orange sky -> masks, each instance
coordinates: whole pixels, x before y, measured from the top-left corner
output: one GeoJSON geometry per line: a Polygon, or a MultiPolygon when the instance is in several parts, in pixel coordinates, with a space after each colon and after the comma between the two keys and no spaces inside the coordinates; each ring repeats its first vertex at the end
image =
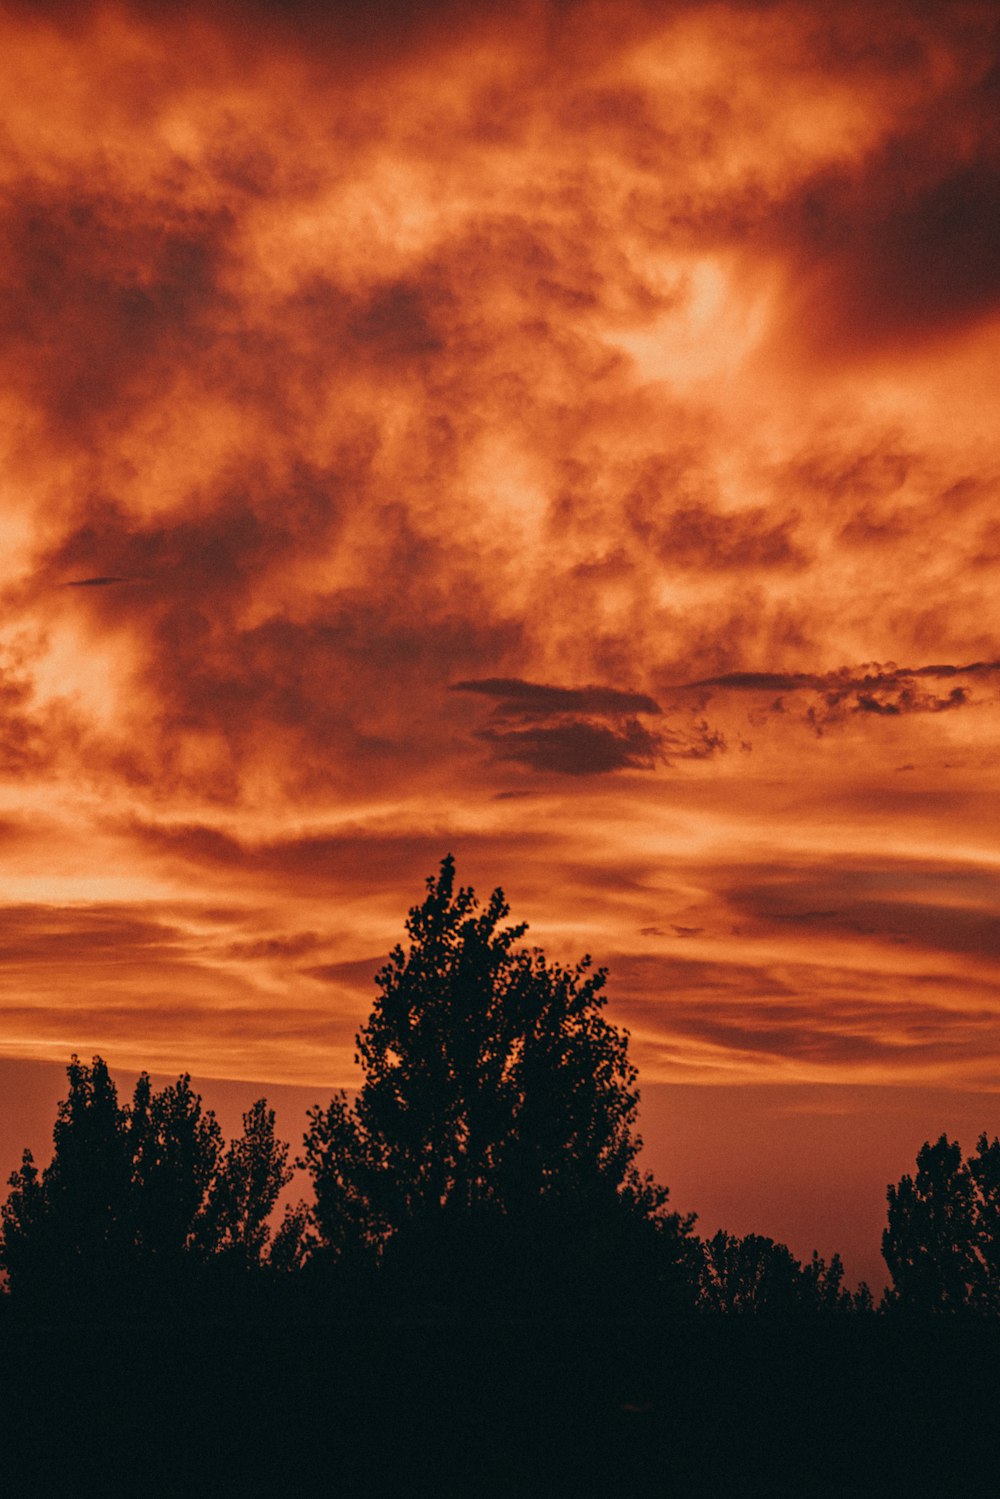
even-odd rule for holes
{"type": "Polygon", "coordinates": [[[799,1100],[898,1087],[923,1137],[943,1127],[933,1099],[995,1090],[1000,1056],[998,853],[1000,349],[1000,20],[995,4],[524,4],[70,4],[22,3],[0,11],[0,602],[0,1057],[28,1062],[101,1052],[116,1066],[326,1088],[353,1082],[353,1033],[371,1003],[371,976],[446,850],[481,893],[499,882],[538,943],[563,959],[588,951],[610,967],[611,1017],[629,1026],[644,1082],[722,1088],[735,1131],[751,1085],[794,1085],[799,1100]]]}

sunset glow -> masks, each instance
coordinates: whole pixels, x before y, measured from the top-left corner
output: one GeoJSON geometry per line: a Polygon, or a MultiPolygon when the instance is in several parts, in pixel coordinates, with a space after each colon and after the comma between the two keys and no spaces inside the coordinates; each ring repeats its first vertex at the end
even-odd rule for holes
{"type": "Polygon", "coordinates": [[[353,1083],[353,1034],[371,1004],[371,978],[445,852],[482,895],[498,883],[546,952],[608,965],[611,1018],[629,1027],[643,1084],[849,1084],[993,1091],[1000,1061],[999,783],[1000,590],[998,13],[992,4],[575,4],[362,7],[26,4],[5,8],[0,63],[0,445],[0,767],[2,1055],[27,1061],[99,1053],[118,1066],[329,1088],[353,1083]]]}

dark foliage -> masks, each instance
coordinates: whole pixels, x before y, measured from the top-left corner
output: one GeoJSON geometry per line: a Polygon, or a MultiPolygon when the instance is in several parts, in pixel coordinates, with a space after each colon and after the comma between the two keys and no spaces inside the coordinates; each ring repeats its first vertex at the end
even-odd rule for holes
{"type": "Polygon", "coordinates": [[[138,1080],[131,1105],[122,1107],[106,1065],[98,1056],[89,1067],[74,1056],[67,1070],[70,1092],[58,1106],[52,1162],[40,1173],[28,1151],[10,1181],[11,1192],[3,1206],[0,1257],[13,1301],[74,1312],[131,1309],[173,1300],[212,1279],[230,1281],[262,1267],[269,1237],[268,1219],[290,1174],[287,1164],[288,1146],[274,1138],[274,1115],[260,1099],[244,1117],[244,1133],[225,1148],[215,1115],[205,1110],[187,1075],[156,1093],[145,1073],[138,1080]]]}
{"type": "Polygon", "coordinates": [[[371,1016],[356,1039],[363,1083],[353,1104],[342,1094],[311,1113],[303,1160],[315,1183],[314,1223],[322,1257],[377,1263],[383,1285],[426,1300],[487,1299],[496,1305],[559,1304],[568,1298],[623,1308],[654,1292],[680,1300],[693,1297],[692,1220],[668,1211],[668,1192],[637,1168],[637,1071],[628,1058],[628,1038],[603,1016],[605,975],[585,958],[572,969],[549,962],[541,951],[519,946],[525,925],[506,925],[510,910],[500,889],[481,908],[473,890],[456,886],[454,860],[448,857],[407,920],[408,947],[397,946],[376,978],[378,993],[371,1016]]]}
{"type": "Polygon", "coordinates": [[[699,1308],[714,1313],[788,1316],[809,1313],[868,1311],[872,1309],[871,1293],[865,1283],[853,1294],[843,1286],[844,1268],[839,1255],[834,1254],[829,1264],[815,1252],[804,1266],[785,1245],[755,1234],[740,1238],[720,1230],[713,1238],[703,1243],[699,1283],[699,1308]]]}
{"type": "Polygon", "coordinates": [[[935,1144],[925,1143],[918,1154],[916,1178],[906,1174],[896,1186],[888,1186],[888,1220],[881,1246],[893,1283],[885,1298],[888,1308],[913,1312],[961,1312],[996,1313],[1000,1308],[1000,1141],[981,1134],[975,1154],[963,1160],[960,1144],[942,1135],[935,1144]]]}

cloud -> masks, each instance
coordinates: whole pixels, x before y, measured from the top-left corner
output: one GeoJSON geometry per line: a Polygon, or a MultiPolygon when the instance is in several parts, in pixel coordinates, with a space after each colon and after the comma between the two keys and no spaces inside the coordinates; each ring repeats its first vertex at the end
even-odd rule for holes
{"type": "Polygon", "coordinates": [[[498,759],[519,761],[535,771],[585,776],[627,769],[653,769],[662,755],[662,739],[644,728],[637,720],[628,721],[620,729],[580,719],[569,719],[561,723],[527,728],[487,726],[477,731],[479,737],[492,746],[498,759]]]}
{"type": "Polygon", "coordinates": [[[791,1070],[816,1082],[841,1077],[930,1081],[942,1077],[962,1077],[968,1086],[987,1079],[1000,1049],[995,977],[971,980],[960,998],[954,994],[948,973],[930,970],[901,985],[898,974],[813,959],[750,962],[619,955],[611,964],[609,991],[614,1012],[632,1031],[633,1045],[646,1068],[726,1082],[739,1078],[786,1080],[791,1070]]]}
{"type": "Polygon", "coordinates": [[[13,389],[44,419],[50,441],[63,445],[103,440],[103,423],[111,411],[117,423],[135,416],[164,384],[172,384],[179,360],[203,367],[213,335],[212,317],[224,299],[220,284],[229,217],[225,211],[184,205],[183,194],[126,188],[111,178],[95,180],[93,166],[86,180],[63,185],[28,175],[0,187],[0,323],[13,389]]]}
{"type": "MultiPolygon", "coordinates": [[[[339,893],[384,891],[388,888],[404,888],[418,897],[425,879],[438,868],[449,848],[460,858],[470,850],[478,861],[505,862],[516,853],[520,839],[519,830],[480,831],[471,839],[459,829],[408,826],[398,829],[386,822],[332,831],[321,830],[271,838],[250,838],[211,824],[130,820],[120,831],[159,859],[170,862],[181,873],[195,869],[219,871],[224,877],[224,889],[232,882],[258,890],[318,893],[331,900],[339,893]]],[[[556,834],[536,833],[536,847],[543,848],[557,841],[556,834]]]]}
{"type": "Polygon", "coordinates": [[[352,987],[365,986],[369,991],[373,990],[375,973],[385,964],[384,954],[368,958],[347,960],[323,964],[304,966],[301,971],[308,976],[321,982],[352,987]]]}
{"type": "Polygon", "coordinates": [[[569,688],[533,683],[510,678],[491,678],[480,680],[459,681],[451,684],[451,691],[476,693],[497,699],[504,713],[516,713],[524,717],[543,716],[553,712],[591,713],[605,715],[660,714],[660,707],[649,695],[600,686],[569,688]]]}
{"type": "Polygon", "coordinates": [[[880,77],[887,97],[899,100],[893,126],[863,154],[823,165],[802,178],[775,209],[770,229],[783,237],[791,275],[790,301],[800,321],[795,332],[815,348],[839,355],[902,348],[959,331],[995,315],[1000,305],[1000,276],[994,251],[995,225],[1000,202],[1000,155],[996,145],[997,35],[987,8],[965,14],[949,5],[927,9],[898,7],[889,23],[887,47],[879,53],[862,8],[847,11],[842,22],[813,31],[814,65],[857,82],[880,77]],[[939,72],[935,60],[948,54],[951,68],[939,72]]]}
{"type": "Polygon", "coordinates": [[[983,139],[980,158],[956,169],[951,163],[926,171],[935,154],[928,134],[896,141],[860,180],[830,173],[804,186],[787,207],[806,301],[812,315],[809,336],[850,349],[926,339],[994,315],[1000,306],[1000,276],[994,251],[995,224],[1000,207],[1000,162],[983,139]]]}
{"type": "Polygon", "coordinates": [[[72,579],[63,586],[68,587],[102,587],[133,582],[138,580],[127,576],[96,576],[86,578],[72,579]]]}
{"type": "Polygon", "coordinates": [[[642,543],[652,548],[659,561],[668,568],[715,572],[746,570],[755,571],[803,567],[807,556],[793,538],[799,518],[794,515],[777,520],[762,506],[733,513],[724,513],[704,503],[690,503],[684,498],[674,507],[667,496],[650,494],[645,485],[630,495],[627,506],[631,526],[642,543]]]}
{"type": "Polygon", "coordinates": [[[850,715],[898,718],[909,714],[935,714],[975,706],[982,701],[973,694],[975,682],[1000,677],[1000,662],[980,661],[961,665],[937,664],[913,668],[871,665],[844,668],[828,673],[734,671],[686,683],[683,691],[697,692],[699,707],[713,694],[732,692],[740,694],[780,694],[762,709],[755,710],[758,716],[791,716],[807,722],[817,734],[842,722],[850,715]],[[928,679],[950,680],[957,677],[967,679],[965,685],[958,685],[941,694],[923,689],[918,682],[928,679]]]}
{"type": "Polygon", "coordinates": [[[997,957],[990,914],[972,875],[947,877],[990,840],[1000,620],[981,571],[996,551],[995,309],[996,37],[986,10],[946,6],[764,6],[388,4],[131,4],[10,5],[0,72],[0,395],[5,480],[0,678],[0,815],[20,957],[6,976],[46,1019],[16,1018],[18,1045],[65,1036],[87,1012],[120,1042],[154,1033],[173,1067],[210,1055],[214,1068],[337,1070],[368,995],[369,960],[450,847],[481,890],[502,878],[549,945],[613,954],[624,933],[690,961],[670,967],[627,953],[622,983],[652,1069],[741,1068],[740,1076],[933,1066],[921,1025],[961,1078],[988,1029],[970,1017],[997,957]],[[34,807],[56,808],[36,848],[16,833],[34,807]],[[913,850],[941,848],[941,870],[914,884],[913,850]],[[887,1011],[889,986],[918,993],[929,1012],[887,1011]],[[862,853],[886,848],[876,881],[862,853]]]}
{"type": "Polygon", "coordinates": [[[856,1000],[827,1003],[822,1014],[814,1003],[783,1000],[779,1003],[757,1000],[751,1005],[718,1002],[709,1013],[684,1005],[671,1006],[664,1018],[673,1033],[729,1053],[836,1068],[846,1066],[913,1068],[939,1065],[945,1059],[971,1061],[983,1046],[995,1053],[1000,1044],[1000,1028],[992,1014],[971,1010],[959,1016],[952,1007],[903,1001],[880,1015],[870,1004],[856,1000]]]}
{"type": "Polygon", "coordinates": [[[1000,965],[1000,925],[992,899],[992,874],[986,866],[907,859],[881,860],[876,857],[856,858],[841,863],[799,864],[792,870],[761,865],[744,867],[738,879],[726,879],[719,885],[727,907],[745,931],[762,933],[793,925],[817,938],[863,936],[884,944],[911,947],[967,959],[988,970],[1000,965]]]}
{"type": "Polygon", "coordinates": [[[651,770],[674,759],[697,759],[709,757],[725,749],[723,736],[703,722],[651,731],[635,715],[661,715],[659,704],[648,695],[601,686],[589,686],[571,689],[508,678],[492,678],[451,683],[451,691],[474,693],[497,700],[491,722],[476,730],[476,737],[490,745],[497,760],[518,762],[537,772],[577,776],[603,775],[622,770],[651,770]]]}

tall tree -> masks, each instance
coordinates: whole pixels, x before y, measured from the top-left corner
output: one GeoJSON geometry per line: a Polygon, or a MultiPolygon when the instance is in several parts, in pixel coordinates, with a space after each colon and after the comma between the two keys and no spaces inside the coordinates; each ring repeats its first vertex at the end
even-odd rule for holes
{"type": "Polygon", "coordinates": [[[980,1304],[982,1298],[983,1266],[978,1252],[979,1228],[977,1221],[976,1178],[964,1160],[959,1143],[942,1134],[935,1144],[925,1143],[918,1154],[916,1178],[905,1174],[897,1186],[888,1186],[888,1222],[882,1238],[882,1252],[894,1284],[887,1296],[887,1303],[902,1310],[929,1311],[956,1311],[980,1304]]]}
{"type": "Polygon", "coordinates": [[[967,1166],[976,1188],[976,1225],[975,1242],[980,1265],[980,1279],[978,1301],[979,1309],[995,1314],[1000,1312],[1000,1141],[995,1137],[990,1141],[985,1131],[979,1137],[975,1154],[967,1159],[967,1166]]]}
{"type": "Polygon", "coordinates": [[[536,1247],[555,1226],[577,1249],[615,1243],[627,1229],[681,1241],[693,1222],[667,1212],[667,1191],[638,1169],[636,1069],[628,1057],[628,1038],[603,1016],[605,975],[585,957],[572,968],[549,962],[541,951],[519,945],[527,926],[508,924],[509,906],[498,888],[481,907],[472,888],[456,887],[454,859],[449,855],[406,921],[409,944],[397,946],[377,976],[374,1010],[356,1038],[363,1083],[353,1104],[343,1093],[311,1112],[304,1159],[315,1183],[315,1223],[322,1242],[340,1252],[363,1245],[377,1252],[422,1240],[440,1247],[446,1232],[463,1239],[468,1261],[470,1234],[481,1248],[528,1235],[536,1247]]]}
{"type": "Polygon", "coordinates": [[[154,1094],[147,1074],[139,1076],[127,1125],[137,1249],[150,1271],[164,1281],[176,1276],[195,1251],[211,1248],[206,1221],[207,1197],[219,1170],[222,1147],[221,1131],[213,1113],[203,1109],[201,1097],[192,1090],[188,1074],[154,1094]]]}

